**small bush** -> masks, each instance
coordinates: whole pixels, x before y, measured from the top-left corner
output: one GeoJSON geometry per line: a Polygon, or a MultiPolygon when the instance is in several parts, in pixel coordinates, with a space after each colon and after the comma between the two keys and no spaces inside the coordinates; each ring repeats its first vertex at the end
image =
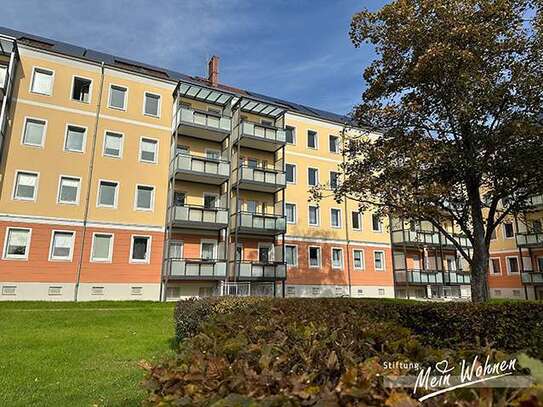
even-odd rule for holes
{"type": "MultiPolygon", "coordinates": [[[[444,359],[455,360],[490,354],[496,361],[508,356],[500,350],[540,352],[543,304],[525,303],[487,305],[418,303],[403,301],[381,301],[342,299],[293,299],[226,298],[218,299],[183,301],[176,308],[176,332],[180,342],[177,357],[147,368],[148,373],[144,383],[149,392],[147,403],[151,405],[211,406],[347,406],[369,405],[412,406],[419,404],[407,391],[383,387],[380,378],[383,374],[414,374],[408,370],[384,370],[383,361],[398,361],[431,364],[444,359]],[[531,332],[523,334],[532,339],[515,337],[517,341],[507,339],[507,332],[531,326],[531,332]],[[483,345],[487,337],[493,345],[483,345]]],[[[485,404],[507,400],[513,404],[531,406],[543,395],[541,388],[534,387],[518,393],[501,389],[484,393],[485,404]]],[[[424,404],[430,406],[448,405],[479,406],[483,401],[473,389],[461,389],[429,400],[424,404]]]]}

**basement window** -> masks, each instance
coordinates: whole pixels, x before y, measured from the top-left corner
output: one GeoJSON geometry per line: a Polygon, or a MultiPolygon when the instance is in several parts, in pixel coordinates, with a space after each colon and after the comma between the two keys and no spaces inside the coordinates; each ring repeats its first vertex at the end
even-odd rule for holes
{"type": "Polygon", "coordinates": [[[5,296],[12,295],[16,295],[16,286],[2,286],[2,295],[7,295],[5,296]]]}
{"type": "Polygon", "coordinates": [[[88,79],[78,77],[74,77],[73,83],[72,96],[73,100],[85,103],[90,103],[90,93],[91,89],[92,81],[88,79]]]}
{"type": "Polygon", "coordinates": [[[138,296],[139,296],[143,294],[143,287],[131,287],[131,295],[138,296]]]}
{"type": "Polygon", "coordinates": [[[57,296],[62,294],[62,287],[58,286],[50,286],[48,290],[48,295],[51,296],[57,296]]]}
{"type": "Polygon", "coordinates": [[[96,287],[96,286],[91,288],[91,295],[104,295],[104,287],[96,287]]]}

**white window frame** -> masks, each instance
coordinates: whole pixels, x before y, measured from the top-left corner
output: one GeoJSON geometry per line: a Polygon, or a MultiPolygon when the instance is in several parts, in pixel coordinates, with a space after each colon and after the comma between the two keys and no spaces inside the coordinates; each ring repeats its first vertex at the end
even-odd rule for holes
{"type": "MultiPolygon", "coordinates": [[[[285,143],[288,145],[296,145],[297,138],[296,135],[296,128],[295,126],[287,125],[285,125],[292,128],[293,130],[292,135],[293,133],[293,142],[291,143],[285,143]]],[[[285,129],[286,131],[286,126],[285,129]]]]}
{"type": "Polygon", "coordinates": [[[285,216],[287,219],[287,224],[296,224],[297,222],[297,207],[296,203],[288,202],[286,202],[285,205],[285,216]],[[287,203],[289,205],[293,205],[294,211],[294,221],[290,221],[289,222],[288,217],[286,217],[287,209],[286,211],[286,207],[287,203]]]}
{"type": "Polygon", "coordinates": [[[336,229],[341,229],[342,227],[342,210],[339,208],[334,207],[330,208],[330,227],[336,229]],[[334,210],[337,210],[339,214],[338,218],[339,224],[337,225],[333,225],[333,216],[332,214],[334,210]]]}
{"type": "Polygon", "coordinates": [[[308,255],[307,259],[308,263],[308,268],[320,268],[322,265],[322,250],[321,246],[310,245],[312,246],[308,246],[308,255]],[[317,248],[318,250],[318,265],[311,265],[310,250],[312,248],[317,248]]]}
{"type": "Polygon", "coordinates": [[[65,128],[65,132],[63,144],[63,150],[64,152],[73,153],[85,153],[86,149],[87,137],[88,131],[88,127],[72,123],[67,123],[65,128]],[[83,138],[82,149],[81,151],[77,150],[70,150],[66,149],[67,142],[68,130],[70,126],[75,127],[77,127],[85,130],[83,138]]]}
{"type": "Polygon", "coordinates": [[[79,75],[72,75],[72,80],[70,89],[69,100],[75,102],[87,104],[91,104],[92,102],[92,96],[93,86],[94,82],[93,79],[79,75]],[[77,100],[73,98],[73,94],[75,82],[75,78],[77,78],[90,81],[89,94],[89,100],[88,102],[77,100]]]}
{"type": "Polygon", "coordinates": [[[307,133],[306,134],[307,140],[306,147],[313,150],[318,150],[319,148],[319,136],[318,131],[311,129],[307,129],[307,133]],[[309,133],[310,131],[315,133],[315,147],[310,147],[309,144],[309,133]]]}
{"type": "Polygon", "coordinates": [[[155,93],[147,91],[145,91],[143,97],[142,115],[155,118],[160,118],[161,116],[162,95],[155,93]],[[146,99],[147,95],[156,96],[158,97],[158,109],[157,115],[152,114],[148,113],[145,111],[146,103],[146,99]]]}
{"type": "Polygon", "coordinates": [[[129,256],[129,263],[134,264],[150,264],[151,255],[152,247],[152,236],[150,235],[134,234],[132,235],[131,236],[131,240],[129,256]],[[133,259],[133,254],[134,242],[135,238],[147,238],[147,247],[146,258],[142,260],[138,259],[133,259]]]}
{"type": "Polygon", "coordinates": [[[287,267],[298,267],[298,245],[292,244],[285,244],[285,264],[287,264],[287,267]],[[290,265],[287,263],[286,256],[286,248],[287,246],[292,247],[294,247],[295,251],[294,262],[294,264],[290,265]]]}
{"type": "Polygon", "coordinates": [[[332,174],[337,174],[337,182],[339,185],[339,181],[340,179],[341,173],[337,171],[334,171],[330,170],[329,173],[329,181],[330,179],[329,185],[331,189],[333,188],[332,185],[332,174]]]}
{"type": "Polygon", "coordinates": [[[331,256],[330,260],[331,268],[334,270],[342,270],[344,267],[344,257],[343,248],[339,247],[331,247],[331,253],[330,251],[331,256]],[[334,250],[339,250],[341,253],[341,258],[340,256],[341,261],[341,265],[338,267],[334,266],[333,261],[333,254],[334,250]]]}
{"type": "Polygon", "coordinates": [[[257,262],[260,260],[258,260],[261,248],[266,248],[270,249],[269,252],[271,254],[269,258],[269,262],[273,263],[275,258],[275,247],[273,243],[271,242],[258,242],[257,247],[257,257],[258,255],[257,262]]]}
{"type": "Polygon", "coordinates": [[[515,226],[513,222],[504,222],[502,225],[502,231],[504,240],[514,240],[515,238],[516,231],[515,230],[515,226]],[[505,225],[506,223],[510,223],[512,226],[513,232],[513,236],[511,237],[507,237],[506,234],[506,230],[505,225]]]}
{"type": "Polygon", "coordinates": [[[44,67],[42,66],[33,66],[32,71],[32,75],[31,80],[29,86],[29,93],[35,94],[43,96],[53,96],[54,92],[55,72],[53,69],[44,67]],[[33,91],[33,87],[35,76],[37,70],[39,70],[51,73],[51,80],[50,93],[44,93],[33,91]]]}
{"type": "Polygon", "coordinates": [[[351,225],[352,229],[358,231],[362,231],[363,229],[362,224],[363,218],[362,214],[358,211],[351,211],[351,225]],[[354,227],[352,220],[353,219],[352,217],[353,213],[357,213],[358,215],[358,219],[359,227],[357,228],[354,227]]]}
{"type": "Polygon", "coordinates": [[[341,147],[340,142],[341,138],[342,137],[338,136],[332,134],[329,134],[329,138],[328,143],[329,141],[329,152],[333,154],[340,154],[341,147]],[[337,148],[338,146],[338,151],[331,151],[330,146],[330,137],[336,137],[338,141],[338,143],[337,148]]]}
{"type": "Polygon", "coordinates": [[[374,270],[380,272],[386,271],[386,259],[385,252],[382,250],[375,250],[373,251],[374,263],[374,270]],[[376,265],[376,253],[382,253],[382,268],[377,268],[376,265]]]}
{"type": "Polygon", "coordinates": [[[143,163],[150,164],[156,164],[158,163],[159,151],[160,146],[159,139],[145,136],[141,136],[140,139],[138,153],[138,161],[143,163]],[[145,160],[141,158],[142,148],[142,144],[143,140],[147,140],[156,142],[155,160],[151,161],[145,160]]]}
{"type": "Polygon", "coordinates": [[[125,134],[121,132],[113,130],[105,130],[104,132],[102,156],[111,158],[116,159],[122,159],[124,154],[124,146],[125,134]],[[106,153],[106,138],[108,134],[109,133],[110,133],[117,136],[121,136],[121,145],[120,149],[119,156],[112,155],[106,153]]]}
{"type": "Polygon", "coordinates": [[[76,232],[71,230],[65,230],[55,229],[51,231],[50,245],[49,248],[49,262],[71,262],[73,259],[73,255],[76,237],[76,232]],[[72,233],[72,244],[70,248],[69,257],[57,257],[53,256],[53,249],[54,239],[55,233],[72,233]]]}
{"type": "Polygon", "coordinates": [[[489,260],[489,276],[501,276],[502,274],[502,267],[500,257],[490,257],[489,260]],[[500,263],[500,271],[499,273],[495,273],[494,271],[493,264],[492,260],[498,260],[500,263]]]}
{"type": "Polygon", "coordinates": [[[307,185],[311,187],[312,186],[318,186],[319,184],[319,169],[314,167],[308,167],[307,172],[307,185]],[[310,182],[310,170],[315,170],[315,179],[316,183],[315,185],[311,185],[310,182]]]}
{"type": "Polygon", "coordinates": [[[356,270],[365,270],[365,252],[363,249],[359,248],[360,249],[353,249],[352,253],[353,257],[353,269],[356,270]],[[356,264],[355,256],[355,252],[360,252],[361,254],[361,267],[357,267],[356,264]]]}
{"type": "Polygon", "coordinates": [[[320,226],[320,207],[318,206],[312,205],[308,205],[308,225],[311,226],[316,227],[320,226]],[[316,215],[317,221],[317,223],[315,224],[310,223],[311,216],[310,215],[310,208],[313,208],[311,207],[316,208],[317,212],[316,211],[317,217],[316,215]]]}
{"type": "Polygon", "coordinates": [[[136,184],[135,188],[134,203],[134,211],[152,212],[154,211],[155,203],[156,188],[154,185],[142,184],[136,184]],[[143,187],[152,188],[151,197],[151,207],[149,208],[141,208],[137,206],[138,196],[138,187],[143,187]]]}
{"type": "Polygon", "coordinates": [[[38,194],[39,182],[40,173],[32,170],[16,169],[13,184],[12,196],[12,200],[31,202],[36,202],[38,194]],[[16,194],[18,182],[18,173],[24,173],[36,175],[36,184],[33,197],[31,198],[17,197],[16,194]]]}
{"type": "Polygon", "coordinates": [[[8,260],[12,260],[27,261],[28,259],[31,246],[32,228],[20,227],[6,227],[5,232],[3,249],[2,254],[2,259],[8,260]],[[25,252],[25,255],[7,255],[8,240],[9,236],[11,230],[24,230],[28,231],[28,241],[25,252]]]}
{"type": "MultiPolygon", "coordinates": [[[[293,180],[292,182],[287,180],[286,181],[287,184],[291,184],[292,185],[296,184],[297,180],[297,164],[285,163],[293,167],[293,180]]],[[[287,171],[286,170],[286,164],[285,167],[285,179],[287,178],[286,175],[287,171]]]]}
{"type": "Polygon", "coordinates": [[[524,261],[521,258],[519,261],[519,257],[517,256],[506,256],[506,264],[507,274],[510,275],[519,275],[521,271],[521,265],[520,261],[524,261]],[[518,272],[512,272],[510,266],[509,259],[510,259],[513,258],[517,259],[518,272]]]}
{"type": "Polygon", "coordinates": [[[374,229],[373,218],[374,214],[370,215],[372,216],[371,222],[372,228],[372,232],[377,233],[382,233],[384,228],[383,227],[383,223],[381,218],[379,218],[379,229],[374,229]]]}
{"type": "Polygon", "coordinates": [[[60,174],[58,179],[57,198],[57,204],[75,205],[79,205],[80,201],[81,183],[81,177],[75,176],[70,175],[60,174]],[[79,181],[79,186],[77,192],[76,201],[74,202],[62,201],[61,198],[61,187],[62,183],[61,183],[63,178],[67,178],[76,179],[79,181]]]}
{"type": "Polygon", "coordinates": [[[104,208],[117,209],[118,205],[118,198],[120,186],[120,182],[119,181],[104,179],[99,179],[98,182],[97,194],[96,199],[96,207],[99,208],[104,208]],[[100,187],[102,182],[115,183],[116,185],[114,200],[114,204],[113,206],[101,204],[100,201],[100,187]]]}
{"type": "Polygon", "coordinates": [[[218,240],[216,239],[202,239],[200,240],[200,244],[199,253],[200,259],[203,259],[202,254],[203,256],[203,244],[213,244],[213,259],[217,260],[218,256],[218,240]]]}
{"type": "Polygon", "coordinates": [[[208,196],[212,196],[216,198],[215,201],[215,207],[213,208],[220,208],[220,195],[219,193],[211,192],[203,192],[202,197],[202,207],[206,206],[205,205],[205,198],[208,196]]]}
{"type": "Polygon", "coordinates": [[[109,85],[108,98],[108,108],[113,109],[119,111],[127,111],[128,106],[129,94],[129,88],[126,86],[114,83],[110,83],[109,85]],[[112,88],[115,87],[126,89],[125,90],[123,108],[116,107],[111,105],[112,88]]]}
{"type": "Polygon", "coordinates": [[[48,121],[48,120],[36,117],[30,116],[25,116],[23,122],[22,134],[21,135],[20,144],[23,146],[39,148],[44,148],[47,133],[48,121]],[[41,144],[37,144],[25,143],[24,139],[26,130],[27,123],[29,120],[43,122],[44,124],[43,130],[43,134],[41,144]]]}
{"type": "MultiPolygon", "coordinates": [[[[209,148],[205,148],[204,152],[205,154],[205,158],[207,159],[211,159],[208,156],[208,152],[218,153],[219,159],[221,159],[221,150],[217,149],[209,148]]],[[[146,139],[152,139],[150,138],[146,137],[148,138],[146,139]]],[[[158,147],[157,148],[158,150],[158,147]]]]}
{"type": "Polygon", "coordinates": [[[105,232],[93,232],[92,237],[91,247],[90,254],[90,262],[97,263],[111,263],[112,259],[114,244],[115,235],[113,233],[105,232]],[[110,242],[108,255],[107,259],[97,259],[93,258],[93,255],[95,240],[96,235],[99,235],[110,236],[110,242]]]}

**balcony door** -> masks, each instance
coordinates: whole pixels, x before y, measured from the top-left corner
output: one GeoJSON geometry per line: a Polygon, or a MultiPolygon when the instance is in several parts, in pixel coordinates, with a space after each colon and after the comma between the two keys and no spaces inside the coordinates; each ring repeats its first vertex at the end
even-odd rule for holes
{"type": "Polygon", "coordinates": [[[172,240],[170,243],[169,248],[169,258],[174,259],[181,259],[183,256],[183,241],[172,240]]]}
{"type": "Polygon", "coordinates": [[[201,243],[201,259],[204,260],[213,260],[216,258],[216,254],[217,242],[212,240],[203,240],[201,243]]]}
{"type": "Polygon", "coordinates": [[[184,192],[174,192],[174,206],[183,206],[185,205],[186,195],[184,192]]]}
{"type": "Polygon", "coordinates": [[[205,193],[204,196],[204,208],[209,209],[215,208],[218,207],[219,199],[219,198],[218,194],[209,193],[205,193]]]}
{"type": "Polygon", "coordinates": [[[419,255],[413,255],[413,269],[418,270],[422,269],[421,268],[421,264],[420,257],[419,255]]]}
{"type": "Polygon", "coordinates": [[[258,247],[258,259],[259,263],[269,263],[273,262],[273,244],[269,243],[270,244],[265,244],[261,243],[258,247]]]}

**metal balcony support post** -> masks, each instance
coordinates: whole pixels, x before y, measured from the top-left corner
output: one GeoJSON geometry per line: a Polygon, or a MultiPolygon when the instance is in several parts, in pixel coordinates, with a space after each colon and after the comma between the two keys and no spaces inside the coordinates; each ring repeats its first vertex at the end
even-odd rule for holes
{"type": "Polygon", "coordinates": [[[402,232],[404,236],[403,242],[402,242],[404,258],[404,267],[406,275],[406,293],[407,299],[410,299],[410,294],[409,277],[409,273],[407,263],[407,251],[405,235],[405,224],[402,220],[402,232]]]}

